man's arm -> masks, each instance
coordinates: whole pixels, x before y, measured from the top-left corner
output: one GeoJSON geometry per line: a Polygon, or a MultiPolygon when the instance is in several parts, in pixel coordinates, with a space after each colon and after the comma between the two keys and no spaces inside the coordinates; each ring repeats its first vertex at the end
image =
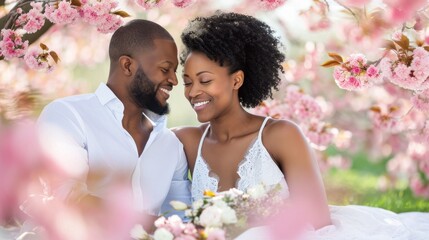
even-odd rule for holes
{"type": "Polygon", "coordinates": [[[166,215],[168,216],[176,214],[183,218],[185,213],[182,211],[172,211],[173,209],[169,202],[174,201],[172,200],[179,201],[186,203],[189,207],[191,204],[191,191],[190,193],[191,183],[188,177],[188,166],[186,158],[183,147],[180,148],[178,148],[178,156],[179,156],[178,160],[172,181],[170,187],[168,194],[161,208],[161,213],[168,212],[166,215]]]}
{"type": "Polygon", "coordinates": [[[66,201],[77,202],[88,194],[86,180],[89,169],[88,160],[88,156],[86,148],[86,140],[84,132],[82,120],[74,108],[66,103],[55,101],[46,106],[39,117],[38,122],[38,126],[42,145],[46,153],[52,158],[59,169],[60,173],[55,176],[50,182],[54,196],[62,199],[66,201]]]}

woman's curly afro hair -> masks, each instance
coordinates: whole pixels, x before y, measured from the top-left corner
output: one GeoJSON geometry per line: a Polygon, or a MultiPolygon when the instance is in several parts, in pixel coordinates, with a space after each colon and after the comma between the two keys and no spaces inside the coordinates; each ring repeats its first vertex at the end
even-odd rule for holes
{"type": "Polygon", "coordinates": [[[217,62],[222,66],[228,66],[230,74],[240,70],[244,71],[245,78],[238,94],[240,103],[245,107],[255,107],[268,97],[272,98],[272,89],[278,90],[277,87],[281,80],[279,75],[279,71],[283,72],[282,64],[286,58],[281,51],[281,42],[273,35],[274,31],[265,23],[251,16],[235,13],[217,13],[209,17],[198,17],[190,22],[181,35],[185,48],[181,54],[180,59],[182,65],[183,65],[189,53],[193,51],[203,52],[210,60],[217,62]]]}

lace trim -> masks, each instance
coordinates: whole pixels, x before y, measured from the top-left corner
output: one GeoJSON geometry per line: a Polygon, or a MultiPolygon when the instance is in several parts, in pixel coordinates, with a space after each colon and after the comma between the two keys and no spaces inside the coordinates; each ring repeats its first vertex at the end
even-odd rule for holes
{"type": "MultiPolygon", "coordinates": [[[[273,185],[282,182],[286,192],[287,192],[287,185],[284,178],[284,175],[272,159],[262,142],[261,135],[267,119],[266,119],[262,125],[257,138],[255,138],[249,146],[244,157],[240,162],[237,169],[237,173],[239,176],[236,183],[236,188],[240,190],[244,191],[248,188],[256,185],[262,183],[266,185],[273,185]]],[[[200,142],[197,158],[193,173],[192,195],[195,201],[196,200],[202,197],[204,190],[208,189],[217,193],[219,181],[219,177],[211,169],[205,160],[202,156],[201,151],[202,144],[209,127],[208,127],[204,133],[200,142]]]]}

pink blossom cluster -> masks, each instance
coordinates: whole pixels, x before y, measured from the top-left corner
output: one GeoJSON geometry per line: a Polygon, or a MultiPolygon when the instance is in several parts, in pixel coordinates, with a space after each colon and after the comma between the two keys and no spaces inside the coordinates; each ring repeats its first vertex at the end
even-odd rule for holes
{"type": "Polygon", "coordinates": [[[387,6],[389,22],[398,23],[402,23],[409,20],[415,15],[417,11],[424,7],[427,3],[427,1],[425,0],[415,0],[411,1],[407,0],[383,0],[383,1],[387,6]]]}
{"type": "Polygon", "coordinates": [[[323,121],[324,112],[318,102],[311,96],[303,93],[297,86],[291,85],[285,89],[286,94],[282,101],[275,100],[264,103],[253,110],[255,114],[265,115],[271,116],[275,118],[288,119],[299,124],[305,135],[316,148],[323,149],[333,141],[336,134],[336,130],[323,121]]]}
{"type": "Polygon", "coordinates": [[[52,22],[58,24],[67,24],[75,22],[80,16],[78,10],[67,1],[60,1],[57,6],[53,4],[46,6],[45,11],[45,17],[51,21],[52,22]]]}
{"type": "Polygon", "coordinates": [[[104,33],[108,33],[114,31],[122,25],[123,21],[121,17],[112,13],[113,9],[117,8],[118,4],[118,1],[112,0],[101,1],[91,0],[82,1],[83,5],[79,9],[80,15],[84,21],[92,25],[96,26],[98,31],[104,33]]]}
{"type": "Polygon", "coordinates": [[[382,106],[378,106],[372,107],[370,113],[369,111],[370,118],[372,121],[374,127],[380,130],[382,130],[390,132],[395,132],[398,130],[399,126],[400,119],[397,115],[399,112],[398,108],[394,106],[390,106],[380,105],[382,106]]]}
{"type": "MultiPolygon", "coordinates": [[[[146,10],[161,6],[161,5],[165,3],[165,0],[135,0],[135,2],[146,10]]],[[[185,8],[190,6],[196,2],[196,0],[171,0],[174,6],[182,8],[185,8]]]]}
{"type": "MultiPolygon", "coordinates": [[[[426,140],[426,142],[412,142],[410,143],[408,151],[412,159],[416,166],[416,168],[413,175],[411,173],[410,186],[414,193],[418,196],[429,198],[429,144],[426,140]]],[[[426,128],[426,134],[428,134],[428,130],[426,128]]]]}
{"type": "Polygon", "coordinates": [[[348,5],[346,6],[362,7],[371,2],[371,0],[343,0],[340,2],[344,2],[344,4],[348,5]]]}
{"type": "MultiPolygon", "coordinates": [[[[166,1],[164,0],[135,0],[137,4],[141,6],[142,7],[147,10],[150,9],[157,7],[158,7],[164,3],[166,1]]],[[[177,0],[176,2],[178,2],[177,0]]]]}
{"type": "Polygon", "coordinates": [[[336,134],[336,129],[334,129],[325,123],[326,122],[316,120],[312,120],[312,121],[306,124],[305,124],[303,129],[304,133],[310,141],[313,147],[318,150],[322,150],[326,149],[327,146],[332,143],[336,134]]]}
{"type": "Polygon", "coordinates": [[[411,99],[411,101],[414,107],[419,110],[426,113],[429,113],[429,89],[427,89],[425,90],[415,94],[411,99]]]}
{"type": "Polygon", "coordinates": [[[385,57],[381,60],[380,65],[383,77],[399,87],[415,91],[424,90],[429,88],[429,52],[421,47],[417,47],[410,54],[412,55],[412,59],[413,60],[409,61],[409,56],[405,55],[400,55],[398,58],[398,55],[385,57]]]}
{"type": "Polygon", "coordinates": [[[273,10],[283,5],[286,1],[287,0],[256,0],[261,8],[265,9],[266,10],[273,10]]]}
{"type": "Polygon", "coordinates": [[[307,23],[308,27],[310,31],[317,31],[326,29],[330,27],[331,26],[331,22],[328,17],[327,15],[328,11],[328,5],[323,1],[314,1],[314,5],[313,5],[307,10],[300,12],[300,15],[304,17],[307,23]]]}
{"type": "MultiPolygon", "coordinates": [[[[43,10],[43,3],[41,2],[32,2],[29,4],[33,7],[32,8],[28,13],[20,14],[15,23],[17,27],[22,27],[28,33],[34,33],[40,29],[42,28],[42,27],[45,23],[45,18],[42,12],[43,10]]],[[[17,11],[18,13],[22,13],[22,9],[19,8],[17,11]]]]}
{"type": "Polygon", "coordinates": [[[28,40],[24,41],[22,39],[22,35],[17,32],[17,31],[10,29],[2,29],[1,31],[0,52],[0,57],[3,56],[6,60],[11,59],[16,57],[20,57],[24,55],[28,47],[28,40]]]}
{"type": "Polygon", "coordinates": [[[95,205],[86,205],[85,201],[81,201],[82,205],[67,203],[53,194],[52,179],[63,179],[68,172],[51,155],[47,154],[39,137],[35,123],[30,120],[16,122],[9,126],[0,125],[0,175],[2,179],[0,183],[0,225],[7,223],[13,218],[21,227],[24,221],[30,220],[32,224],[21,228],[21,232],[11,232],[7,239],[26,239],[29,235],[34,239],[62,239],[66,240],[79,239],[129,239],[129,231],[137,221],[137,217],[142,220],[141,215],[136,213],[132,206],[132,195],[127,181],[119,181],[109,189],[110,194],[102,203],[95,205]],[[73,226],[73,231],[64,226],[73,226]],[[52,221],[52,219],[61,219],[61,221],[52,221]]]}
{"type": "Polygon", "coordinates": [[[196,0],[172,0],[172,3],[177,7],[184,8],[188,7],[196,2],[196,0]]]}
{"type": "Polygon", "coordinates": [[[26,53],[24,57],[25,62],[29,68],[37,70],[43,69],[47,69],[50,71],[54,70],[53,69],[53,65],[50,64],[48,59],[49,55],[47,51],[43,50],[40,48],[30,48],[26,53]]]}
{"type": "Polygon", "coordinates": [[[375,84],[380,82],[380,76],[379,69],[374,65],[369,65],[366,58],[363,54],[358,53],[356,54],[352,54],[347,58],[345,62],[340,65],[335,67],[333,75],[336,83],[340,88],[351,91],[359,90],[369,88],[375,84]]]}
{"type": "Polygon", "coordinates": [[[196,227],[191,223],[183,223],[180,217],[173,215],[167,218],[163,217],[158,218],[154,223],[157,228],[154,234],[156,240],[157,235],[161,236],[173,236],[168,239],[187,240],[197,240],[199,236],[196,227]]]}
{"type": "Polygon", "coordinates": [[[429,184],[425,184],[422,179],[417,176],[416,176],[411,179],[410,186],[415,195],[418,196],[426,198],[429,198],[429,184]]]}

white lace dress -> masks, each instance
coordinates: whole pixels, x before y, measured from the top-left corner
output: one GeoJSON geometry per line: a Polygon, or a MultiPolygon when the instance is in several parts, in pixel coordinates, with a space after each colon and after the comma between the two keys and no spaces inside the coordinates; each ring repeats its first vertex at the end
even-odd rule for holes
{"type": "MultiPolygon", "coordinates": [[[[309,232],[302,239],[333,239],[356,240],[425,240],[429,239],[429,213],[414,212],[398,214],[379,208],[352,205],[347,206],[330,206],[331,219],[333,224],[320,229],[316,231],[309,232]]],[[[266,118],[260,128],[257,139],[249,146],[248,151],[242,161],[239,165],[237,173],[239,177],[236,188],[243,191],[250,187],[263,183],[268,186],[280,183],[283,187],[283,193],[286,198],[289,194],[288,187],[283,174],[271,157],[262,142],[262,132],[268,119],[266,118]]],[[[201,150],[203,142],[209,128],[209,126],[202,136],[198,149],[198,153],[193,173],[192,192],[192,197],[194,201],[203,197],[203,192],[207,189],[216,192],[218,188],[218,178],[211,173],[208,165],[201,154],[201,150]]],[[[238,240],[265,240],[272,239],[269,232],[266,227],[258,227],[250,229],[235,239],[238,240]]]]}

